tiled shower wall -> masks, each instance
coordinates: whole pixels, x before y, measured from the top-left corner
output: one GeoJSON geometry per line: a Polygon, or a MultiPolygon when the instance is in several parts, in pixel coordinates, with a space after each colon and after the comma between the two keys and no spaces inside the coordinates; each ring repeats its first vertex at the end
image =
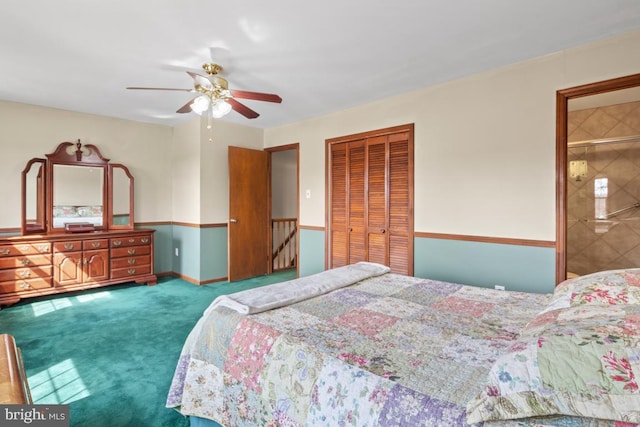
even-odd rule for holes
{"type": "Polygon", "coordinates": [[[630,136],[640,136],[640,102],[635,102],[568,112],[568,138],[569,142],[568,161],[587,160],[587,173],[584,178],[568,178],[567,273],[582,275],[601,270],[634,267],[640,267],[640,208],[633,208],[612,217],[613,212],[632,206],[640,201],[640,142],[634,142],[597,144],[572,148],[570,142],[607,138],[630,136]],[[596,179],[599,189],[596,193],[596,179]],[[602,219],[608,213],[610,218],[602,219]]]}

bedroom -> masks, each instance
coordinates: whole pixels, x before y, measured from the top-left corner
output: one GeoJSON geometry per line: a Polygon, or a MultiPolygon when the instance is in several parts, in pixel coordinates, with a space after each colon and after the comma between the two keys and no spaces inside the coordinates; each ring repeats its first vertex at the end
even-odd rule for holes
{"type": "Polygon", "coordinates": [[[300,146],[300,189],[310,189],[312,198],[300,197],[300,276],[324,270],[325,235],[324,200],[325,189],[324,154],[325,139],[407,123],[416,124],[415,157],[415,232],[424,234],[415,238],[415,275],[489,286],[504,283],[509,289],[548,292],[555,286],[555,171],[555,92],[561,89],[638,73],[640,60],[635,53],[640,40],[640,33],[635,30],[525,61],[482,72],[308,120],[279,127],[261,129],[228,122],[215,122],[213,145],[197,119],[170,127],[5,101],[0,102],[0,115],[3,155],[0,159],[0,176],[5,207],[0,214],[0,228],[5,234],[15,233],[20,221],[20,173],[27,159],[51,152],[59,142],[83,137],[100,147],[108,158],[128,164],[136,180],[136,223],[156,229],[156,273],[175,273],[202,282],[226,278],[226,232],[228,193],[226,182],[226,146],[239,145],[260,149],[298,142],[300,146]],[[486,241],[433,238],[437,236],[478,236],[486,241]],[[517,244],[492,243],[490,239],[513,239],[517,244]],[[447,263],[433,254],[448,254],[447,263]],[[181,246],[180,257],[174,255],[175,245],[181,246]]]}
{"type": "Polygon", "coordinates": [[[325,139],[408,123],[416,124],[415,154],[415,274],[488,286],[508,281],[517,289],[549,291],[555,283],[555,94],[557,90],[636,73],[638,69],[633,51],[639,33],[629,32],[608,39],[425,88],[322,117],[274,128],[262,129],[221,121],[215,123],[216,143],[211,144],[195,119],[172,127],[129,121],[5,101],[1,102],[3,146],[0,171],[6,208],[0,212],[0,229],[6,233],[17,231],[20,219],[20,172],[28,159],[53,151],[59,142],[81,138],[100,147],[106,157],[128,164],[136,180],[136,222],[156,229],[156,273],[172,272],[203,282],[226,278],[226,225],[228,214],[228,191],[226,183],[226,147],[233,144],[259,149],[294,143],[300,143],[300,189],[309,190],[313,198],[300,197],[300,275],[307,275],[324,269],[324,164],[315,160],[323,157],[325,139]],[[450,236],[477,236],[486,241],[493,238],[520,241],[524,243],[511,245],[420,237],[420,233],[450,236]],[[430,262],[432,253],[455,253],[447,265],[430,262]],[[216,255],[208,258],[198,250],[205,243],[216,255]],[[486,259],[475,265],[469,262],[478,254],[486,254],[486,259]],[[174,248],[179,245],[183,256],[175,257],[174,248]],[[213,225],[198,228],[190,225],[213,225]]]}

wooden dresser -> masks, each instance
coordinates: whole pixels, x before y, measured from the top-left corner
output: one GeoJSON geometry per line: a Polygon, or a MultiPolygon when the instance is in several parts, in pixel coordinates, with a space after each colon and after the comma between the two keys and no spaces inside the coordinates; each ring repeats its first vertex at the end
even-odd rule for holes
{"type": "Polygon", "coordinates": [[[157,282],[153,266],[153,229],[135,229],[133,230],[109,230],[84,233],[74,233],[31,235],[0,238],[0,305],[11,305],[24,298],[81,290],[128,282],[145,283],[153,286],[157,282]]]}

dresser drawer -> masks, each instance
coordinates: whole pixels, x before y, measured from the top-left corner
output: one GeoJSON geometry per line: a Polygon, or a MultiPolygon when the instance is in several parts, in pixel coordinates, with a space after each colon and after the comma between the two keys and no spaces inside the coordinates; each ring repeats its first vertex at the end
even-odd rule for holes
{"type": "Polygon", "coordinates": [[[52,275],[52,265],[43,266],[28,268],[18,268],[12,269],[0,270],[0,282],[14,280],[22,279],[43,278],[50,278],[52,275]]]}
{"type": "Polygon", "coordinates": [[[151,241],[151,237],[144,235],[146,236],[134,236],[119,238],[114,238],[110,239],[110,244],[111,248],[117,248],[130,246],[145,245],[149,244],[151,241]]]}
{"type": "Polygon", "coordinates": [[[107,249],[109,248],[109,240],[107,239],[93,239],[91,240],[87,240],[83,241],[83,249],[86,250],[107,249]]]}
{"type": "Polygon", "coordinates": [[[21,255],[46,254],[51,252],[51,244],[48,242],[43,242],[39,243],[34,243],[16,244],[4,245],[0,245],[0,258],[21,255]]]}
{"type": "Polygon", "coordinates": [[[43,265],[51,265],[51,255],[27,255],[25,256],[20,256],[8,257],[0,258],[0,269],[27,267],[43,265]]]}
{"type": "Polygon", "coordinates": [[[0,293],[16,292],[32,290],[51,288],[51,278],[34,278],[32,279],[23,279],[15,281],[4,282],[0,282],[0,293]]]}
{"type": "Polygon", "coordinates": [[[151,260],[149,255],[143,255],[141,256],[132,256],[117,258],[111,260],[111,268],[113,269],[133,267],[141,267],[150,265],[151,260]]]}
{"type": "Polygon", "coordinates": [[[150,273],[150,264],[145,266],[133,266],[125,268],[117,269],[112,269],[111,276],[112,279],[115,279],[129,277],[133,277],[141,275],[145,275],[150,273]]]}
{"type": "Polygon", "coordinates": [[[144,246],[136,246],[117,248],[111,250],[111,257],[113,258],[128,257],[140,255],[146,255],[150,254],[151,250],[150,251],[150,246],[146,245],[144,246]]]}
{"type": "Polygon", "coordinates": [[[74,252],[82,250],[82,241],[78,240],[79,241],[72,241],[56,242],[53,244],[53,248],[54,252],[74,252]]]}

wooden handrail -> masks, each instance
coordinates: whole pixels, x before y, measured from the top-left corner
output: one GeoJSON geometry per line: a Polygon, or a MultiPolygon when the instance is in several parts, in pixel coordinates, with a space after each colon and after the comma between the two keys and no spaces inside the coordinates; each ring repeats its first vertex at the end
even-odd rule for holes
{"type": "Polygon", "coordinates": [[[292,251],[291,247],[293,239],[297,236],[297,218],[281,218],[277,219],[272,219],[273,243],[275,247],[272,252],[273,268],[274,271],[284,269],[295,268],[297,260],[295,246],[292,251]],[[284,266],[279,258],[282,252],[287,259],[287,262],[284,266]]]}

